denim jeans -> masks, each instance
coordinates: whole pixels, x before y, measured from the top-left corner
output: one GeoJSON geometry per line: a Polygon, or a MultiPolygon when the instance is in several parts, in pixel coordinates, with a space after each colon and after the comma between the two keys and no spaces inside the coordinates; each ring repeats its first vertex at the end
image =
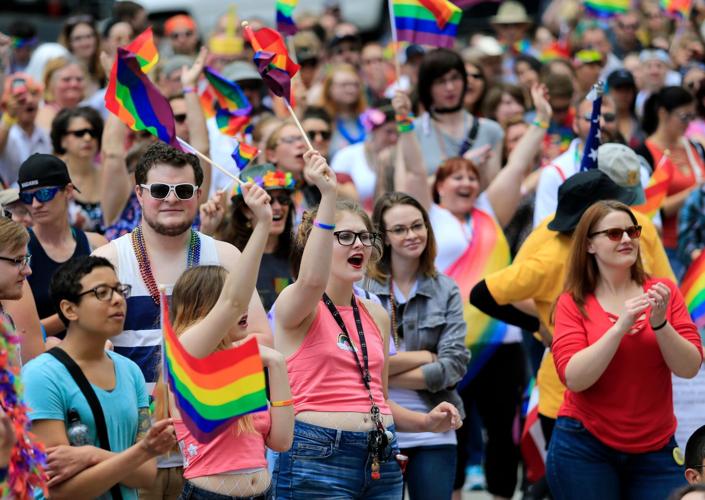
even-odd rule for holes
{"type": "Polygon", "coordinates": [[[203,489],[186,480],[182,491],[179,500],[272,500],[272,489],[271,485],[266,491],[258,495],[245,497],[224,495],[203,489]]]}
{"type": "Polygon", "coordinates": [[[402,453],[409,458],[404,476],[410,500],[450,500],[452,496],[455,473],[455,464],[457,456],[456,445],[447,444],[445,445],[432,445],[403,449],[402,453]]]}
{"type": "MultiPolygon", "coordinates": [[[[372,480],[370,467],[371,461],[368,451],[368,433],[344,431],[326,428],[296,421],[294,429],[294,439],[291,449],[287,452],[279,453],[275,463],[273,476],[274,496],[278,499],[352,499],[399,500],[402,495],[402,479],[401,470],[395,459],[398,449],[396,435],[392,441],[390,447],[391,457],[380,465],[380,479],[372,480]]],[[[393,426],[387,430],[394,432],[393,426]]]]}
{"type": "Polygon", "coordinates": [[[685,485],[684,468],[676,464],[672,450],[677,446],[674,438],[663,448],[657,451],[642,453],[628,453],[620,452],[603,444],[588,431],[580,421],[566,417],[559,417],[555,425],[549,447],[547,459],[547,478],[554,500],[650,500],[664,500],[675,488],[685,485]]]}

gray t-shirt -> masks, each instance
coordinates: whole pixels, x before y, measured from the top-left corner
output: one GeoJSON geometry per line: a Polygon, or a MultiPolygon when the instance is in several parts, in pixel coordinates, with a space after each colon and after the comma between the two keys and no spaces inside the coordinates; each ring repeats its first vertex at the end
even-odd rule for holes
{"type": "MultiPolygon", "coordinates": [[[[447,135],[438,128],[428,113],[424,113],[415,120],[414,129],[420,144],[427,170],[430,175],[435,173],[439,165],[448,157],[458,156],[463,143],[469,134],[474,118],[468,113],[463,110],[464,122],[464,129],[462,137],[458,139],[447,135]]],[[[473,145],[473,149],[490,144],[493,148],[503,141],[504,133],[500,125],[495,121],[479,117],[479,125],[476,137],[473,145]]]]}

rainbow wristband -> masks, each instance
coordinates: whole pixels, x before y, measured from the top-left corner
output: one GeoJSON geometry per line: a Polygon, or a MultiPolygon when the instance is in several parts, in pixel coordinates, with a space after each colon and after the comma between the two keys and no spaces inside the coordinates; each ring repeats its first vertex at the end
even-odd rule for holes
{"type": "Polygon", "coordinates": [[[284,407],[291,406],[295,403],[293,399],[288,399],[290,400],[272,401],[270,403],[271,407],[284,407]]]}
{"type": "Polygon", "coordinates": [[[321,222],[317,220],[314,220],[313,224],[314,226],[324,230],[333,231],[335,228],[335,224],[326,224],[321,222]]]}
{"type": "Polygon", "coordinates": [[[413,121],[414,115],[410,114],[408,115],[396,115],[395,120],[397,125],[397,129],[399,133],[406,133],[410,132],[414,130],[414,125],[413,121]]]}
{"type": "Polygon", "coordinates": [[[548,122],[544,122],[538,119],[535,119],[531,124],[545,130],[549,128],[549,124],[548,122]]]}

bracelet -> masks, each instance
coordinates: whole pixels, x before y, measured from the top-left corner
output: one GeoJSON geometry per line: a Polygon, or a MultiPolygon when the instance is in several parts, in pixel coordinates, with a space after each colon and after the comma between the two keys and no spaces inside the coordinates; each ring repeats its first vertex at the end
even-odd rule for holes
{"type": "Polygon", "coordinates": [[[549,123],[547,122],[542,121],[538,119],[535,119],[531,124],[540,128],[544,129],[548,129],[549,127],[549,123]]]}
{"type": "Polygon", "coordinates": [[[397,129],[399,133],[406,133],[410,132],[414,130],[414,125],[413,120],[414,116],[412,113],[407,115],[396,115],[395,120],[397,125],[397,129]]]}
{"type": "Polygon", "coordinates": [[[2,123],[8,127],[9,128],[16,124],[18,120],[17,119],[16,117],[11,117],[7,112],[2,114],[2,123]]]}
{"type": "Polygon", "coordinates": [[[289,399],[287,400],[275,401],[271,401],[270,403],[271,407],[282,407],[291,406],[295,403],[293,399],[289,399]]]}
{"type": "Polygon", "coordinates": [[[191,93],[195,92],[195,88],[192,86],[185,86],[182,88],[182,92],[185,94],[191,93]]]}
{"type": "Polygon", "coordinates": [[[333,231],[335,228],[335,224],[329,224],[323,223],[319,221],[316,218],[313,223],[314,226],[324,230],[333,231]]]}
{"type": "Polygon", "coordinates": [[[657,326],[656,327],[652,326],[652,330],[655,331],[659,330],[665,327],[668,322],[668,320],[664,320],[663,323],[657,326]]]}

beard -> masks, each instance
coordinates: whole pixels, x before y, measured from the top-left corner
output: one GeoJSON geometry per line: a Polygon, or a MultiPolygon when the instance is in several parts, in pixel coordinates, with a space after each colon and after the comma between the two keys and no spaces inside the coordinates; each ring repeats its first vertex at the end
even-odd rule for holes
{"type": "Polygon", "coordinates": [[[153,219],[144,212],[143,213],[143,220],[158,234],[172,237],[181,235],[190,229],[193,223],[193,220],[186,220],[182,222],[168,225],[163,224],[153,219]]]}

